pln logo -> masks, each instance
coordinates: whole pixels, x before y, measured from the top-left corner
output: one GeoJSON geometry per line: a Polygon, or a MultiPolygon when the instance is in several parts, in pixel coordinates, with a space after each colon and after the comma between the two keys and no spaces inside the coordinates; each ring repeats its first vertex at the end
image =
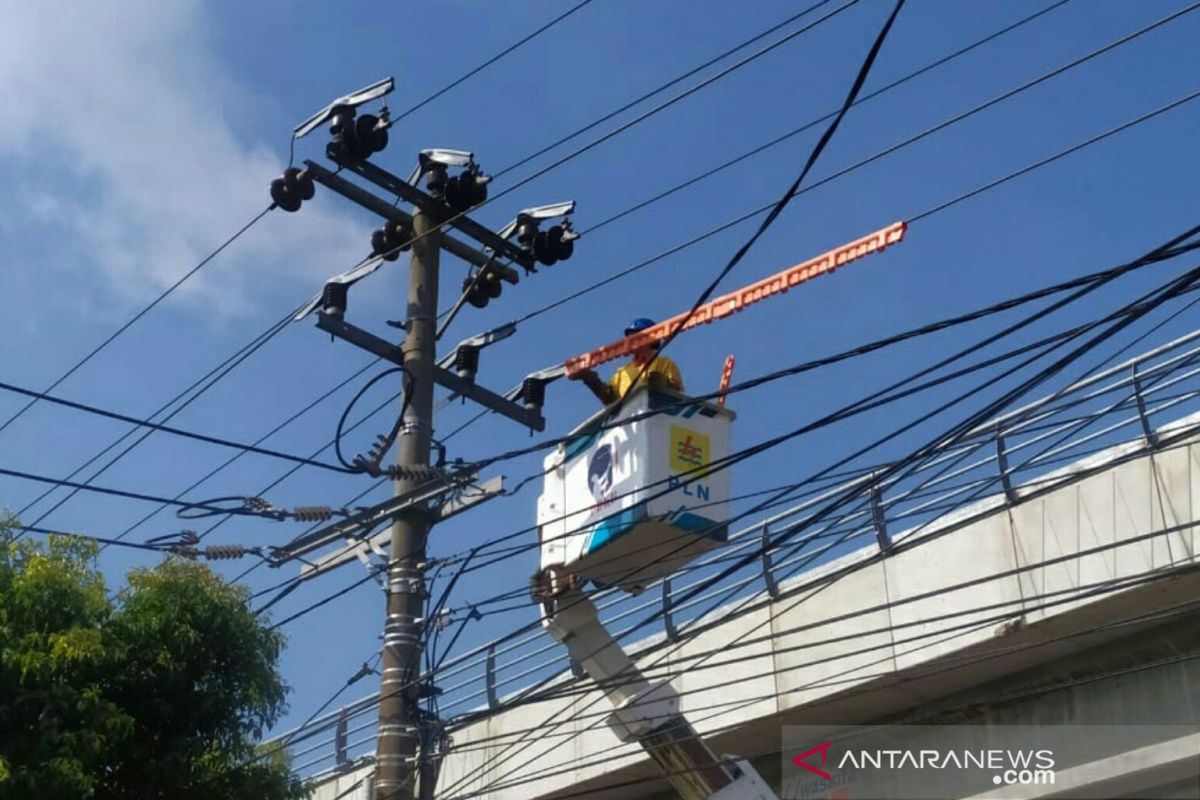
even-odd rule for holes
{"type": "Polygon", "coordinates": [[[676,472],[690,472],[708,464],[710,451],[710,439],[707,435],[679,426],[672,426],[670,437],[670,468],[676,472]]]}

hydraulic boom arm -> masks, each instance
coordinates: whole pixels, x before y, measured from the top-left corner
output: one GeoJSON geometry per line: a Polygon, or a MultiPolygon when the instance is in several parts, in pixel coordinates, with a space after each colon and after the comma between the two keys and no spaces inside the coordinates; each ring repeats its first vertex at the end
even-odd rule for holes
{"type": "Polygon", "coordinates": [[[571,657],[598,685],[615,708],[605,721],[622,742],[637,742],[658,765],[683,800],[778,800],[775,794],[747,762],[727,756],[718,758],[680,712],[679,696],[667,681],[651,684],[601,622],[595,605],[570,576],[552,568],[539,573],[534,582],[534,599],[541,601],[544,628],[557,640],[566,645],[571,657]]]}

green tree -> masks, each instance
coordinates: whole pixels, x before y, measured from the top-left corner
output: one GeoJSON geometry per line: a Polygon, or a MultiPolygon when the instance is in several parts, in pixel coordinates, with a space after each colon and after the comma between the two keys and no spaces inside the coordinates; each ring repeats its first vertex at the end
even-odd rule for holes
{"type": "Polygon", "coordinates": [[[12,543],[0,523],[0,800],[91,798],[98,800],[290,800],[307,794],[278,758],[256,758],[255,744],[284,711],[286,689],[276,669],[284,638],[278,632],[267,630],[247,607],[245,590],[225,584],[204,565],[169,558],[154,569],[132,571],[123,590],[111,597],[95,564],[97,552],[92,542],[74,537],[50,537],[43,547],[25,540],[12,543]]]}

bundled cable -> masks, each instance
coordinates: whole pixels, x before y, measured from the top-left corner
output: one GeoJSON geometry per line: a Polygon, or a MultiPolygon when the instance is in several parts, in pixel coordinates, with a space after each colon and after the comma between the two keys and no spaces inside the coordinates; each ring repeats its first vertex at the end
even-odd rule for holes
{"type": "Polygon", "coordinates": [[[410,475],[400,475],[400,467],[394,470],[381,467],[381,462],[394,443],[404,422],[404,418],[411,400],[414,384],[412,375],[406,367],[400,366],[385,370],[368,381],[354,396],[344,410],[337,425],[334,441],[335,450],[338,461],[348,470],[369,475],[378,478],[386,474],[394,479],[410,475]],[[366,454],[360,454],[347,461],[341,446],[341,440],[347,418],[359,400],[379,381],[398,372],[403,372],[405,376],[401,408],[394,424],[387,433],[376,437],[376,441],[366,454]]]}

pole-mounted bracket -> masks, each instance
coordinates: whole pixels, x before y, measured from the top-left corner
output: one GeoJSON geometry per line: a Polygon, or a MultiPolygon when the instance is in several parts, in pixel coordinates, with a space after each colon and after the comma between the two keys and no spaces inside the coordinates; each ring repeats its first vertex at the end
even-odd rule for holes
{"type": "Polygon", "coordinates": [[[534,266],[534,255],[463,214],[455,214],[442,202],[418,187],[387,171],[367,161],[341,159],[338,153],[327,151],[327,157],[344,169],[355,173],[392,195],[397,196],[438,219],[447,218],[449,224],[485,247],[489,248],[499,257],[513,261],[528,269],[534,266]]]}
{"type": "MultiPolygon", "coordinates": [[[[433,365],[433,377],[435,382],[456,394],[464,396],[533,430],[540,431],[545,430],[545,421],[539,410],[512,401],[440,366],[433,365]]],[[[346,321],[337,315],[318,313],[317,327],[322,330],[351,343],[398,366],[404,366],[404,354],[400,347],[346,321]]]]}
{"type": "MultiPolygon", "coordinates": [[[[407,230],[412,230],[412,217],[409,213],[374,195],[352,182],[310,160],[305,162],[306,171],[310,173],[315,181],[371,212],[383,218],[397,223],[407,230]]],[[[488,254],[455,237],[443,233],[441,240],[441,247],[451,254],[478,267],[482,267],[493,258],[488,254]]],[[[511,267],[501,267],[507,281],[514,283],[519,280],[519,272],[511,267]]]]}
{"type": "MultiPolygon", "coordinates": [[[[309,563],[301,564],[301,579],[306,580],[336,569],[349,562],[359,560],[370,566],[372,554],[386,562],[391,539],[391,529],[386,529],[368,538],[353,537],[353,532],[340,530],[321,536],[321,546],[337,538],[345,538],[345,546],[309,563]]],[[[472,507],[502,494],[503,490],[503,476],[496,476],[477,486],[442,487],[431,496],[426,492],[424,499],[403,505],[408,508],[418,502],[441,501],[433,510],[431,523],[444,521],[472,507]]],[[[390,516],[396,514],[401,508],[389,509],[390,516]]],[[[381,519],[380,513],[375,513],[376,519],[381,519]]]]}

